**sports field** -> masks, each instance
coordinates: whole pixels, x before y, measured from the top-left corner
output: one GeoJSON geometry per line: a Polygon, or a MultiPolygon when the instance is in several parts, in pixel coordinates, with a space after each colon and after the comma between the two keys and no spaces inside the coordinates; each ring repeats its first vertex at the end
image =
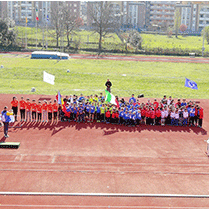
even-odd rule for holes
{"type": "Polygon", "coordinates": [[[104,83],[108,77],[113,83],[112,94],[129,98],[132,93],[139,94],[144,92],[145,98],[141,98],[139,102],[145,102],[149,99],[153,102],[155,97],[159,100],[165,94],[174,98],[183,97],[197,101],[204,110],[203,128],[193,127],[181,127],[140,125],[139,127],[129,127],[110,124],[97,123],[55,122],[16,122],[9,130],[9,138],[3,138],[3,127],[0,127],[0,142],[20,142],[20,147],[16,149],[0,149],[0,208],[28,208],[32,209],[53,208],[142,208],[157,209],[168,208],[173,209],[180,208],[184,209],[193,208],[209,208],[209,184],[208,177],[209,173],[208,158],[206,152],[209,127],[209,91],[209,71],[208,64],[196,63],[184,63],[178,58],[171,62],[158,61],[153,56],[151,61],[134,61],[87,59],[71,59],[66,61],[44,60],[31,60],[29,54],[0,54],[0,110],[6,105],[10,108],[10,103],[13,96],[21,97],[39,100],[54,99],[58,89],[64,95],[83,93],[85,95],[104,92],[104,83]],[[43,82],[43,70],[56,76],[54,85],[43,82]],[[199,90],[194,90],[184,87],[185,77],[197,82],[199,90]],[[37,92],[31,93],[31,87],[35,87],[37,92]]]}
{"type": "Polygon", "coordinates": [[[109,77],[113,84],[112,93],[121,97],[129,97],[132,93],[137,94],[144,93],[146,97],[153,98],[155,97],[160,98],[165,94],[170,95],[175,98],[180,98],[209,99],[209,69],[208,64],[192,63],[179,63],[157,62],[143,62],[123,61],[101,60],[71,59],[66,61],[44,60],[31,60],[29,55],[24,55],[4,54],[0,56],[0,62],[3,68],[0,68],[0,93],[19,94],[32,94],[31,89],[33,87],[37,88],[35,94],[48,94],[55,95],[59,89],[62,95],[66,95],[83,93],[85,95],[93,94],[103,92],[105,87],[104,84],[109,77]],[[51,85],[43,82],[43,70],[55,76],[55,85],[51,85]],[[199,90],[194,90],[184,87],[185,77],[189,78],[197,83],[199,90]],[[69,69],[70,73],[67,73],[67,69],[69,69]]]}

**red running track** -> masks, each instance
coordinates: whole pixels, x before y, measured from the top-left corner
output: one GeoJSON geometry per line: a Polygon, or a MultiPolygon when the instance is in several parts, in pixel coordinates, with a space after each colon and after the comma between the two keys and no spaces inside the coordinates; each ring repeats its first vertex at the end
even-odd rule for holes
{"type": "MultiPolygon", "coordinates": [[[[71,58],[76,59],[95,59],[106,60],[125,61],[132,61],[151,62],[175,62],[180,63],[178,62],[185,63],[202,63],[207,64],[209,63],[209,59],[208,58],[198,57],[192,58],[194,57],[181,57],[163,56],[141,56],[133,55],[129,56],[123,55],[100,55],[80,54],[70,54],[71,58]]],[[[25,55],[31,55],[31,52],[10,52],[6,54],[25,55]]]]}
{"type": "MultiPolygon", "coordinates": [[[[208,135],[208,127],[209,117],[208,111],[209,105],[208,100],[200,100],[200,104],[204,109],[204,121],[202,129],[194,127],[159,127],[155,126],[127,127],[96,123],[92,124],[62,123],[53,124],[39,123],[23,123],[22,128],[10,128],[9,133],[10,137],[5,141],[18,141],[22,144],[18,150],[0,149],[0,192],[38,192],[81,193],[122,193],[155,194],[176,194],[209,195],[209,159],[205,154],[208,135]]],[[[0,207],[5,208],[108,208],[140,208],[208,208],[209,198],[159,198],[145,197],[141,198],[121,197],[62,197],[18,196],[0,196],[0,207]]],[[[0,109],[9,104],[13,95],[0,94],[0,109]]],[[[46,95],[24,95],[25,98],[50,98],[46,95]]],[[[0,133],[3,137],[2,127],[0,133]]],[[[19,100],[21,95],[17,95],[19,100]]]]}

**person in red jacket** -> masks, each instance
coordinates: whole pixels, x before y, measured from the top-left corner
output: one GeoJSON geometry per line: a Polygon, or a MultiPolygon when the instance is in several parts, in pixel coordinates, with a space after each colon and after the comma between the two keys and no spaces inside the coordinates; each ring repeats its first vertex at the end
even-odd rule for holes
{"type": "Polygon", "coordinates": [[[155,112],[156,118],[156,125],[160,125],[161,117],[161,111],[159,107],[158,107],[155,112]]]}
{"type": "Polygon", "coordinates": [[[151,120],[149,121],[151,121],[151,125],[155,125],[155,111],[153,107],[150,112],[150,116],[151,120]]]}
{"type": "Polygon", "coordinates": [[[112,123],[118,124],[119,120],[119,114],[117,110],[114,110],[112,114],[111,120],[111,124],[112,123]]]}
{"type": "Polygon", "coordinates": [[[142,122],[140,123],[145,124],[145,119],[146,111],[145,107],[142,106],[141,109],[141,116],[142,122]]]}
{"type": "Polygon", "coordinates": [[[43,122],[46,121],[47,123],[47,109],[48,107],[47,102],[45,99],[44,102],[42,105],[43,121],[43,122]]]}
{"type": "Polygon", "coordinates": [[[197,112],[198,120],[198,127],[202,128],[203,116],[203,108],[199,107],[198,108],[198,114],[197,112]]]}
{"type": "Polygon", "coordinates": [[[56,120],[57,122],[57,119],[58,107],[57,100],[54,100],[54,104],[52,105],[53,109],[54,120],[56,120]]]}
{"type": "Polygon", "coordinates": [[[17,117],[18,107],[18,101],[16,97],[13,97],[13,101],[12,99],[11,104],[14,116],[15,116],[15,121],[17,121],[17,117]]]}
{"type": "Polygon", "coordinates": [[[110,123],[110,118],[111,120],[110,116],[111,118],[111,112],[109,110],[109,108],[108,108],[105,114],[106,123],[110,123]]]}
{"type": "Polygon", "coordinates": [[[159,104],[156,99],[154,99],[154,103],[153,104],[156,109],[159,107],[159,104]]]}
{"type": "Polygon", "coordinates": [[[27,101],[25,105],[26,109],[26,121],[29,121],[27,120],[31,121],[31,103],[29,98],[25,101],[27,101]]]}
{"type": "Polygon", "coordinates": [[[21,121],[25,120],[25,106],[26,102],[25,102],[23,97],[21,97],[21,100],[19,102],[20,113],[21,117],[21,121]]]}
{"type": "Polygon", "coordinates": [[[41,123],[42,117],[42,106],[41,101],[38,101],[37,108],[37,117],[38,121],[37,119],[38,123],[40,121],[41,123]]]}
{"type": "Polygon", "coordinates": [[[48,114],[48,119],[50,123],[52,120],[52,116],[53,108],[51,100],[50,99],[48,106],[47,104],[48,114]]]}
{"type": "Polygon", "coordinates": [[[36,114],[37,108],[37,104],[35,103],[35,99],[33,99],[31,104],[32,116],[32,121],[34,121],[35,120],[36,122],[36,114]]]}
{"type": "Polygon", "coordinates": [[[146,125],[150,125],[151,124],[150,111],[149,107],[146,107],[145,118],[146,116],[146,125]]]}

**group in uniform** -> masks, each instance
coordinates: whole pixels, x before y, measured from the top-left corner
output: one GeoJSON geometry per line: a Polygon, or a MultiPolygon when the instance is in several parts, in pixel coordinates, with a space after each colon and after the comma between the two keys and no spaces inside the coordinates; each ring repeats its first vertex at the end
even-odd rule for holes
{"type": "Polygon", "coordinates": [[[123,99],[120,100],[116,97],[118,101],[117,105],[113,105],[106,102],[104,98],[101,93],[100,97],[96,96],[88,96],[88,99],[83,97],[83,94],[79,99],[76,95],[65,98],[61,114],[60,120],[63,121],[90,122],[101,122],[124,125],[129,126],[139,126],[140,124],[151,125],[159,125],[163,126],[167,125],[176,126],[195,126],[202,127],[203,115],[203,108],[198,105],[195,101],[186,102],[186,99],[180,99],[175,103],[173,99],[170,97],[167,99],[165,95],[162,100],[158,102],[156,98],[152,104],[149,99],[146,103],[140,103],[139,99],[136,99],[133,93],[131,98],[127,102],[123,99]]]}
{"type": "Polygon", "coordinates": [[[126,101],[122,98],[120,101],[116,95],[117,105],[114,105],[106,102],[102,93],[99,95],[92,95],[85,97],[81,94],[79,98],[75,95],[71,96],[66,96],[63,100],[64,104],[58,104],[56,99],[52,102],[51,100],[47,102],[46,100],[42,101],[38,100],[38,101],[28,99],[24,100],[23,96],[19,102],[16,97],[13,97],[11,104],[15,119],[17,122],[18,107],[20,110],[20,121],[34,121],[38,122],[63,121],[74,121],[79,123],[84,122],[94,122],[109,123],[130,126],[138,126],[142,124],[149,125],[159,125],[163,126],[167,125],[176,126],[195,126],[202,127],[203,117],[203,108],[198,105],[195,101],[186,102],[186,99],[178,99],[175,103],[171,96],[167,99],[165,95],[159,102],[154,98],[154,102],[148,101],[144,103],[140,103],[139,99],[134,97],[134,93],[128,101],[126,101]]]}

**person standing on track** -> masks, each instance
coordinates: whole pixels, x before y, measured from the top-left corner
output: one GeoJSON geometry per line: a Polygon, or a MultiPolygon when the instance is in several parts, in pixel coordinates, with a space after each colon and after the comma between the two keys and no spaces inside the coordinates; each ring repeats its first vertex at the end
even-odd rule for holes
{"type": "Polygon", "coordinates": [[[15,117],[15,121],[17,121],[17,117],[18,107],[18,101],[16,97],[13,97],[13,100],[11,102],[12,109],[15,117]]]}
{"type": "Polygon", "coordinates": [[[13,112],[9,112],[7,109],[8,109],[7,106],[5,106],[3,111],[1,112],[2,116],[2,121],[4,125],[4,134],[5,138],[9,137],[8,133],[9,123],[11,120],[10,115],[13,115],[13,112]]]}
{"type": "Polygon", "coordinates": [[[109,80],[108,78],[107,81],[105,84],[106,87],[107,85],[107,89],[106,90],[111,93],[111,88],[112,84],[109,80]]]}
{"type": "Polygon", "coordinates": [[[37,110],[37,105],[35,101],[35,99],[33,99],[31,104],[32,114],[32,121],[36,121],[36,116],[37,112],[36,114],[37,110]]]}
{"type": "Polygon", "coordinates": [[[25,108],[26,102],[25,102],[23,97],[21,97],[21,100],[19,102],[20,109],[21,121],[24,121],[25,119],[25,108]]]}
{"type": "Polygon", "coordinates": [[[26,104],[26,123],[28,120],[31,121],[31,105],[30,100],[28,97],[26,104]]]}
{"type": "Polygon", "coordinates": [[[44,102],[42,105],[42,108],[43,112],[42,110],[43,116],[43,123],[44,121],[47,122],[47,111],[48,107],[47,102],[45,99],[44,102]]]}
{"type": "Polygon", "coordinates": [[[37,119],[38,123],[40,121],[41,123],[42,117],[42,106],[41,101],[38,101],[37,108],[37,115],[38,121],[37,119]]]}
{"type": "Polygon", "coordinates": [[[57,101],[55,98],[54,103],[52,106],[53,110],[54,122],[56,120],[57,122],[57,120],[58,106],[57,101]]]}

